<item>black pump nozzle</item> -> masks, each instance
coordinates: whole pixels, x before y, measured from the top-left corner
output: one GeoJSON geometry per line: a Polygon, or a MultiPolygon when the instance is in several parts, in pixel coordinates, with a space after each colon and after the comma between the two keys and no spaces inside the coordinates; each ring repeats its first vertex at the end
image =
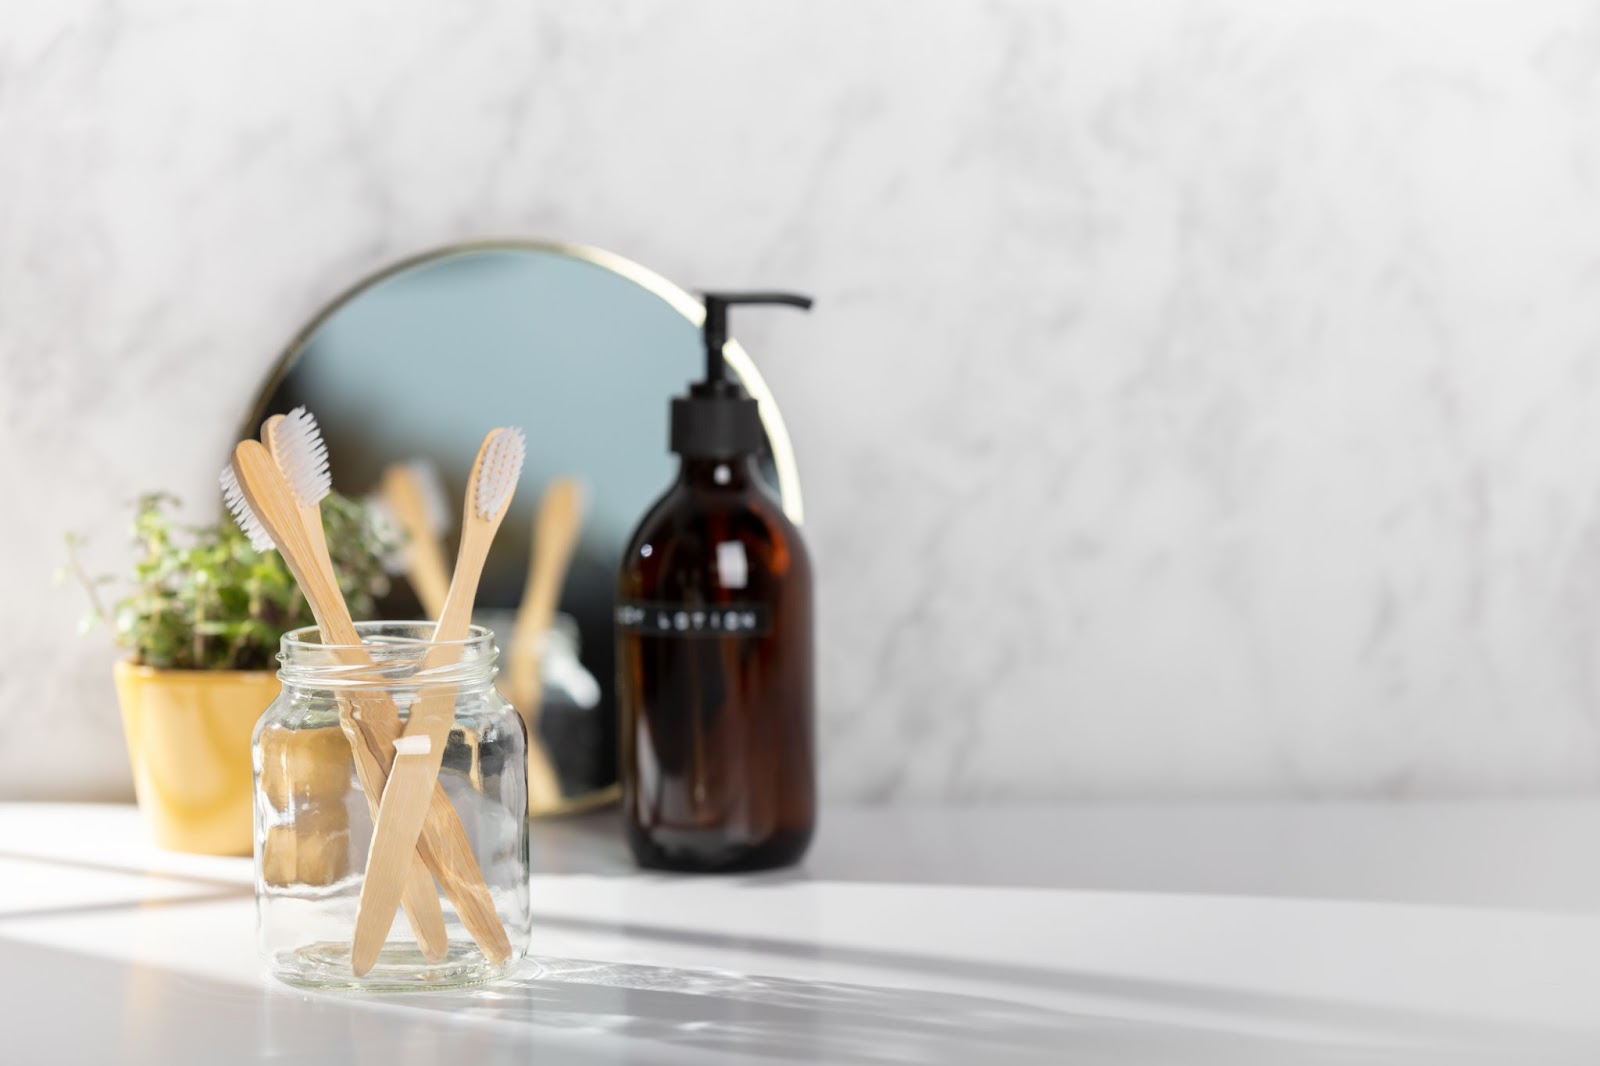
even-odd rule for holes
{"type": "Polygon", "coordinates": [[[703,331],[706,351],[706,380],[691,385],[687,395],[673,399],[671,412],[670,449],[688,457],[727,457],[758,453],[765,439],[756,402],[737,383],[728,379],[723,351],[728,339],[727,310],[733,305],[787,305],[809,310],[814,301],[808,296],[782,292],[703,292],[705,315],[703,331]]]}
{"type": "Polygon", "coordinates": [[[811,297],[799,294],[780,292],[707,292],[702,293],[705,306],[704,335],[707,359],[706,383],[726,381],[726,373],[723,350],[727,340],[727,310],[732,305],[787,305],[809,310],[814,302],[811,297]]]}

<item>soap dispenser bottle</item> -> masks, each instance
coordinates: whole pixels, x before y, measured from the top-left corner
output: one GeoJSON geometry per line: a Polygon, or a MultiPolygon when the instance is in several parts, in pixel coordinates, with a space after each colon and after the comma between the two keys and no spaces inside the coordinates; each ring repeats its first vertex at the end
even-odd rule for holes
{"type": "Polygon", "coordinates": [[[706,377],[671,404],[670,448],[682,458],[676,481],[646,514],[627,546],[620,570],[617,621],[618,692],[626,833],[635,858],[643,867],[711,872],[768,868],[798,862],[811,839],[815,819],[812,578],[806,548],[755,464],[765,439],[756,401],[727,374],[723,353],[730,305],[780,304],[809,309],[810,298],[786,293],[705,293],[706,377]]]}

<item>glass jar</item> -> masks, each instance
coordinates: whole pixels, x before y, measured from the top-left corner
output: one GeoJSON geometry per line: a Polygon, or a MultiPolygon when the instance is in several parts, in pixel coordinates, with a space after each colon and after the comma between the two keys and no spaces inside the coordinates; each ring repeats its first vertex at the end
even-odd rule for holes
{"type": "Polygon", "coordinates": [[[526,732],[520,717],[493,687],[497,651],[490,631],[474,625],[453,665],[423,669],[434,624],[413,622],[357,623],[363,646],[324,646],[315,627],[286,633],[279,653],[281,694],[261,717],[253,739],[256,882],[259,948],[269,972],[290,984],[316,988],[433,989],[479,983],[504,974],[525,952],[531,926],[527,821],[526,732]],[[376,966],[360,978],[350,968],[350,949],[373,827],[372,809],[352,760],[352,740],[396,731],[419,695],[446,687],[455,688],[455,717],[438,777],[456,813],[511,946],[511,959],[496,964],[482,952],[464,924],[448,892],[441,900],[449,949],[440,960],[425,958],[403,910],[396,915],[376,966]]]}

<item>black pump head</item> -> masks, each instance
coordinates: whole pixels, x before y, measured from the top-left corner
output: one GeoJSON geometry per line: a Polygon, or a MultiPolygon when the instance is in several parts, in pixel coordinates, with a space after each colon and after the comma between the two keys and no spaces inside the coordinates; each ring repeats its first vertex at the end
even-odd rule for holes
{"type": "Polygon", "coordinates": [[[760,450],[764,439],[757,404],[737,383],[728,380],[723,350],[728,339],[727,311],[733,305],[786,305],[808,310],[814,302],[809,296],[780,292],[704,292],[705,317],[703,331],[706,354],[706,379],[690,386],[689,395],[672,400],[670,444],[672,450],[688,457],[713,458],[753,454],[760,450]]]}
{"type": "Polygon", "coordinates": [[[723,349],[728,338],[727,327],[727,311],[730,306],[755,304],[768,305],[787,305],[809,310],[815,301],[805,295],[780,292],[707,292],[703,293],[705,309],[703,333],[707,357],[706,381],[712,383],[725,380],[726,376],[723,349]]]}

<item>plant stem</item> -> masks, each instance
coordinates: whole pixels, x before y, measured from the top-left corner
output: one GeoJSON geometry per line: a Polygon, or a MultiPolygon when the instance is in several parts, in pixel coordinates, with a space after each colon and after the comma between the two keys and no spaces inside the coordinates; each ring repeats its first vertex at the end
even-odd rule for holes
{"type": "Polygon", "coordinates": [[[76,540],[69,538],[67,542],[67,557],[69,570],[83,586],[90,601],[95,616],[102,621],[110,617],[99,595],[95,584],[83,567],[78,553],[76,540]]]}
{"type": "Polygon", "coordinates": [[[201,631],[205,619],[204,588],[197,590],[195,598],[195,613],[192,644],[193,648],[193,669],[203,669],[205,664],[204,649],[204,638],[201,631]]]}

